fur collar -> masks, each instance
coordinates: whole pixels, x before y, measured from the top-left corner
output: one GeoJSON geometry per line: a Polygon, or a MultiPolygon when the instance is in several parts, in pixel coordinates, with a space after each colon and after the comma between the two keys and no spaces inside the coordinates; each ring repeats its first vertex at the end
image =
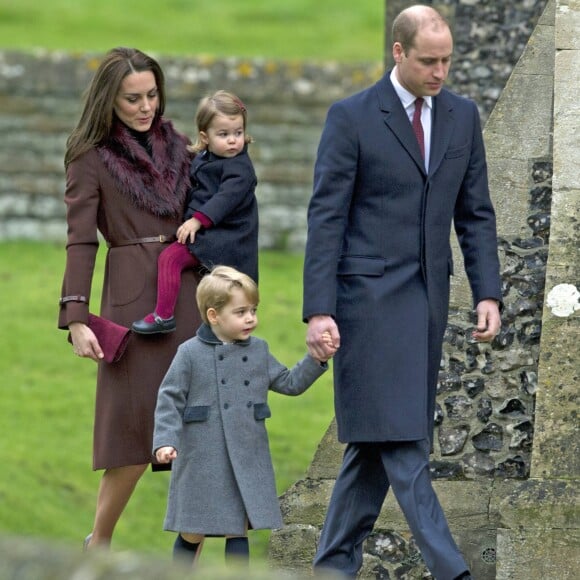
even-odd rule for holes
{"type": "Polygon", "coordinates": [[[187,150],[188,141],[186,137],[177,132],[170,121],[157,118],[148,133],[148,138],[152,153],[151,157],[135,138],[124,124],[116,119],[110,137],[97,147],[97,151],[104,164],[113,177],[120,192],[131,199],[135,206],[161,217],[182,217],[186,195],[189,185],[189,168],[191,155],[187,150]]]}

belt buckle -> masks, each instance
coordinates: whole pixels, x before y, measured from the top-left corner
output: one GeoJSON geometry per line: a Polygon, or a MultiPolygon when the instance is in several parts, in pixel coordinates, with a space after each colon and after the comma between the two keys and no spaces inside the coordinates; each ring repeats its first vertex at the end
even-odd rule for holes
{"type": "Polygon", "coordinates": [[[161,243],[165,243],[167,240],[167,236],[163,235],[159,235],[159,242],[161,243]]]}

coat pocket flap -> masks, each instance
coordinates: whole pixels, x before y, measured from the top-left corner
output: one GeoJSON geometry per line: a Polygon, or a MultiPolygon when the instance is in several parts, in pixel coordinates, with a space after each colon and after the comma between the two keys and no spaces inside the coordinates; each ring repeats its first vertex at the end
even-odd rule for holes
{"type": "Polygon", "coordinates": [[[258,403],[254,405],[254,419],[258,421],[267,419],[271,417],[271,411],[267,403],[258,403]]]}
{"type": "Polygon", "coordinates": [[[345,256],[340,259],[338,265],[337,273],[342,276],[353,275],[381,276],[385,273],[386,261],[382,258],[358,256],[345,256]]]}
{"type": "Polygon", "coordinates": [[[185,423],[194,422],[198,422],[207,421],[209,417],[210,406],[191,406],[185,408],[184,413],[183,420],[185,423]]]}

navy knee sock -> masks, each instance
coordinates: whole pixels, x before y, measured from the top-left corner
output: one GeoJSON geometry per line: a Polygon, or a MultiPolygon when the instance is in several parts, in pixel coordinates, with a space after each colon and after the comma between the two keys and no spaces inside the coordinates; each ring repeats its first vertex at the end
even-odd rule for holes
{"type": "Polygon", "coordinates": [[[189,559],[194,560],[198,550],[200,543],[191,543],[185,540],[179,533],[177,535],[173,548],[173,557],[174,561],[177,560],[189,559]]]}
{"type": "Polygon", "coordinates": [[[233,537],[231,538],[226,538],[225,547],[225,553],[226,561],[230,561],[234,560],[238,562],[249,560],[249,545],[247,537],[233,537]]]}

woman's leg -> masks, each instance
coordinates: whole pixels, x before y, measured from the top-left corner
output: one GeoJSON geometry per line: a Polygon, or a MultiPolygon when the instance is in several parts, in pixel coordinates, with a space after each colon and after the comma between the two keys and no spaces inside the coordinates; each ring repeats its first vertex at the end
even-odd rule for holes
{"type": "Polygon", "coordinates": [[[147,468],[147,464],[108,469],[104,471],[99,487],[95,517],[92,535],[86,547],[91,548],[98,545],[109,546],[116,525],[134,490],[140,478],[147,468]]]}

